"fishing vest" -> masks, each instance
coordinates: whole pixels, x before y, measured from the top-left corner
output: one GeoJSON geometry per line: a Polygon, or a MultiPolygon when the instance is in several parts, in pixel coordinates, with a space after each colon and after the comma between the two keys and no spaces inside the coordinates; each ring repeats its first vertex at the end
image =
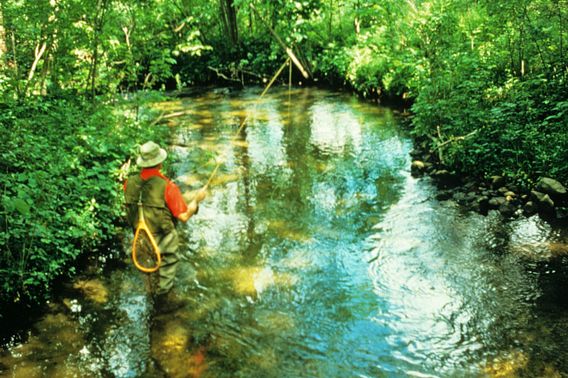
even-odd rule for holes
{"type": "Polygon", "coordinates": [[[153,176],[147,180],[143,180],[138,173],[129,177],[126,185],[125,198],[128,223],[135,229],[138,225],[138,203],[140,199],[142,200],[145,221],[153,235],[162,234],[167,234],[171,232],[175,229],[175,219],[172,215],[165,201],[165,191],[168,181],[161,177],[157,176],[153,176]]]}

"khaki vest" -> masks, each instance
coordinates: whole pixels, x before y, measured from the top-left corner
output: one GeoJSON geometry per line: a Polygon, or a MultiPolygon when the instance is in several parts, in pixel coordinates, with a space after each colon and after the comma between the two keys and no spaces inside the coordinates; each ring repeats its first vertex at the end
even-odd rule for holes
{"type": "Polygon", "coordinates": [[[125,196],[128,223],[135,229],[138,224],[138,203],[140,198],[143,205],[145,220],[149,228],[154,235],[167,234],[175,229],[175,219],[172,215],[165,201],[165,190],[168,182],[164,179],[158,176],[153,176],[147,180],[142,180],[139,173],[129,176],[126,187],[125,196]]]}

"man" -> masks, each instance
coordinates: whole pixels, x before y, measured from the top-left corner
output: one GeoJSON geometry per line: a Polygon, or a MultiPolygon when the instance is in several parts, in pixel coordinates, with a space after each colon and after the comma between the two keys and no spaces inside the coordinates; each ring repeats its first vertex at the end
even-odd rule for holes
{"type": "Polygon", "coordinates": [[[167,158],[167,152],[154,142],[150,141],[141,146],[136,163],[141,168],[140,172],[130,176],[124,184],[125,198],[128,222],[135,229],[138,223],[138,202],[141,198],[144,211],[144,218],[160,249],[162,260],[158,273],[159,280],[156,292],[156,305],[160,306],[173,300],[171,293],[179,259],[178,254],[178,247],[179,243],[178,236],[175,226],[178,220],[185,222],[198,211],[199,204],[206,196],[206,187],[202,188],[190,203],[186,204],[178,186],[161,173],[162,162],[167,158]]]}

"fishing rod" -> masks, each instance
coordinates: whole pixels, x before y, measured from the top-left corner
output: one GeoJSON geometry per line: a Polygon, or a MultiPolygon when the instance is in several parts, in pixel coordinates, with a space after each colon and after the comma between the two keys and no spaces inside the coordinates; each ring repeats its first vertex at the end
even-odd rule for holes
{"type": "MultiPolygon", "coordinates": [[[[136,268],[145,273],[152,273],[158,270],[162,262],[160,249],[153,236],[145,220],[143,210],[143,205],[140,197],[138,204],[139,214],[139,219],[132,245],[132,259],[136,268]],[[141,237],[146,237],[150,243],[153,254],[151,258],[153,262],[153,266],[146,266],[138,259],[138,248],[139,242],[141,237]]],[[[255,110],[261,100],[271,87],[286,66],[291,65],[291,59],[288,57],[266,86],[263,91],[253,104],[253,111],[255,110]]],[[[217,163],[214,168],[202,190],[206,190],[209,186],[223,163],[223,159],[218,159],[217,163]]],[[[230,141],[232,142],[236,140],[246,124],[249,118],[248,113],[243,119],[230,141]]],[[[168,116],[160,116],[160,118],[164,118],[168,116]]]]}

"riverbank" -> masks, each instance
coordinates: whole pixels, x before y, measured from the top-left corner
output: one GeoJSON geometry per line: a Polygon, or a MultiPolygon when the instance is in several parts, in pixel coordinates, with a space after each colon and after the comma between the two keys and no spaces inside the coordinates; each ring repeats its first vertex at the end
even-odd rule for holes
{"type": "Polygon", "coordinates": [[[44,303],[50,296],[53,281],[61,277],[72,277],[80,266],[78,260],[88,256],[95,256],[103,260],[115,253],[113,247],[122,229],[122,189],[120,183],[121,167],[132,154],[137,144],[149,139],[161,141],[169,133],[166,125],[149,126],[157,114],[144,113],[141,106],[147,100],[141,97],[124,100],[120,98],[94,103],[70,95],[65,97],[37,99],[33,102],[11,102],[0,105],[3,143],[0,164],[3,173],[0,177],[0,185],[3,189],[0,235],[7,249],[0,257],[3,279],[0,294],[1,309],[16,307],[22,309],[44,303]]]}
{"type": "Polygon", "coordinates": [[[411,153],[412,159],[411,170],[413,177],[429,176],[433,179],[439,190],[435,198],[442,200],[452,200],[466,209],[485,215],[492,210],[497,210],[506,220],[522,216],[529,217],[536,214],[551,222],[559,222],[563,224],[568,224],[568,193],[565,186],[553,178],[545,177],[540,178],[530,187],[522,186],[515,182],[516,177],[507,178],[499,175],[494,175],[486,179],[467,175],[462,172],[458,173],[454,169],[440,162],[440,156],[441,152],[433,151],[426,142],[416,139],[415,147],[411,153]]]}

